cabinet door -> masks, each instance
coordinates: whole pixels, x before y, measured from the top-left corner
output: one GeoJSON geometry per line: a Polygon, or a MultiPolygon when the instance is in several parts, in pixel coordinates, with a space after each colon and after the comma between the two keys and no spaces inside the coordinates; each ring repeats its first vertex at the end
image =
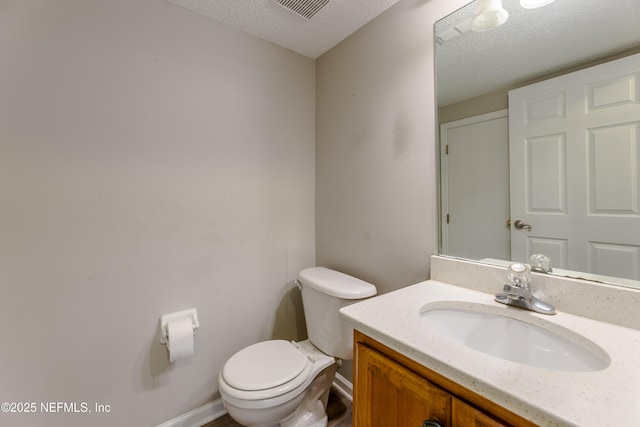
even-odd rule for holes
{"type": "Polygon", "coordinates": [[[435,420],[444,426],[450,426],[452,399],[451,395],[391,359],[368,347],[358,343],[356,351],[357,355],[354,408],[355,426],[364,427],[421,427],[424,420],[435,420]]]}
{"type": "Polygon", "coordinates": [[[452,419],[454,427],[507,427],[507,424],[504,424],[467,404],[458,399],[454,398],[453,402],[452,419]]]}

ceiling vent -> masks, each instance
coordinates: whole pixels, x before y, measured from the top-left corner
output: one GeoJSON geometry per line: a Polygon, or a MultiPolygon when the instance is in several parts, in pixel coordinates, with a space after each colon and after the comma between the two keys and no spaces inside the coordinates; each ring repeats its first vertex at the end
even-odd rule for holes
{"type": "Polygon", "coordinates": [[[277,0],[277,4],[294,13],[308,20],[312,17],[321,9],[329,3],[329,0],[277,0]]]}

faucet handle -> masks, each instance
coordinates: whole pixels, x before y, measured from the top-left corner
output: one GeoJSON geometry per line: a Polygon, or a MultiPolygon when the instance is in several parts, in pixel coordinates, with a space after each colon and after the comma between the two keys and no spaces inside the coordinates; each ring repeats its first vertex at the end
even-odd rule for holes
{"type": "Polygon", "coordinates": [[[512,282],[514,286],[528,288],[528,285],[531,280],[531,274],[529,266],[525,264],[521,263],[512,263],[508,269],[508,279],[512,282]]]}
{"type": "Polygon", "coordinates": [[[552,272],[552,266],[551,259],[547,256],[543,254],[534,254],[529,258],[529,262],[532,271],[543,273],[548,273],[552,272]]]}

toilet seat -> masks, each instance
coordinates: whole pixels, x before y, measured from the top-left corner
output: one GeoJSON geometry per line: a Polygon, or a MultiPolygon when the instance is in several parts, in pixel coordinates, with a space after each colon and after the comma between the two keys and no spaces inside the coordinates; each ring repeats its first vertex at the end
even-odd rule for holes
{"type": "Polygon", "coordinates": [[[237,399],[248,400],[257,400],[273,398],[287,393],[303,384],[309,377],[313,364],[306,355],[290,342],[282,340],[272,340],[254,344],[241,350],[230,358],[224,366],[220,376],[223,381],[220,385],[228,395],[237,399]]]}

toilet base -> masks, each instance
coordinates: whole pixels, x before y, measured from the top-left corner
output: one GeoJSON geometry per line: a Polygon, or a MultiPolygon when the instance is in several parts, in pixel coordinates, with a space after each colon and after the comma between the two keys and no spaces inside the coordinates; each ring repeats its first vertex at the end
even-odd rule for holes
{"type": "MultiPolygon", "coordinates": [[[[296,427],[300,426],[309,427],[327,427],[328,425],[328,417],[326,414],[322,419],[317,421],[312,424],[294,424],[290,426],[296,426],[296,427]]],[[[284,424],[280,424],[279,427],[284,427],[284,424]]]]}
{"type": "Polygon", "coordinates": [[[302,403],[292,415],[280,424],[283,427],[326,427],[328,423],[328,417],[326,413],[327,403],[331,385],[335,376],[337,365],[334,363],[319,373],[309,387],[302,403]]]}

